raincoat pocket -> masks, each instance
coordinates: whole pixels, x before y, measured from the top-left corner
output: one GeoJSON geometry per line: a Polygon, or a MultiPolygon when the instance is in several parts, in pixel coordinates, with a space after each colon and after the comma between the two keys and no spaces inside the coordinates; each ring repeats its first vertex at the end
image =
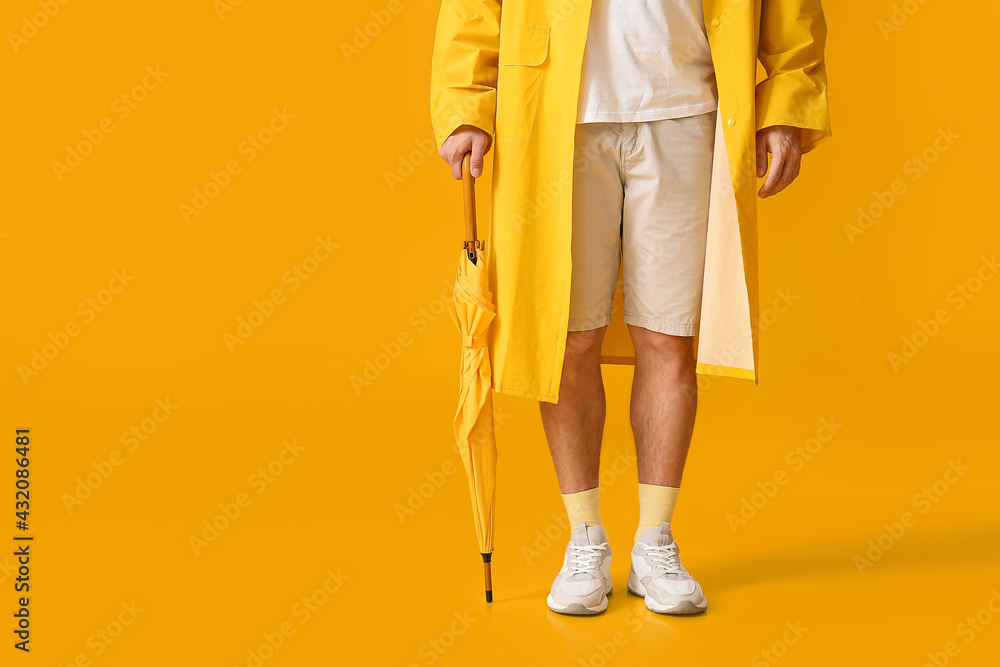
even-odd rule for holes
{"type": "Polygon", "coordinates": [[[531,143],[537,134],[537,125],[541,104],[545,62],[548,56],[549,38],[549,28],[536,26],[501,25],[498,61],[496,132],[496,142],[531,143]]]}

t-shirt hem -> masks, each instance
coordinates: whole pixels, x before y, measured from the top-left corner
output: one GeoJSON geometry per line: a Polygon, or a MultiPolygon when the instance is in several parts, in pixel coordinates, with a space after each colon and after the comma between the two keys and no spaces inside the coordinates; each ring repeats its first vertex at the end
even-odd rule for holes
{"type": "Polygon", "coordinates": [[[718,108],[718,100],[695,105],[687,105],[665,108],[645,110],[638,112],[590,113],[578,115],[577,124],[601,122],[646,122],[678,118],[706,113],[714,111],[718,108]]]}

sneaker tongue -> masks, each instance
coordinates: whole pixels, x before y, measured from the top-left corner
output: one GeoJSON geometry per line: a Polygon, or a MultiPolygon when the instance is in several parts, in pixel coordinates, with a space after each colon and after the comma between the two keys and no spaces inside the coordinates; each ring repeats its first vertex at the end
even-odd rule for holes
{"type": "Polygon", "coordinates": [[[588,526],[583,522],[579,522],[570,539],[573,545],[579,546],[598,545],[608,540],[606,534],[601,526],[588,526]]]}
{"type": "Polygon", "coordinates": [[[640,542],[650,546],[665,546],[673,542],[673,540],[670,528],[670,523],[664,521],[657,527],[652,527],[644,530],[640,536],[640,542]]]}

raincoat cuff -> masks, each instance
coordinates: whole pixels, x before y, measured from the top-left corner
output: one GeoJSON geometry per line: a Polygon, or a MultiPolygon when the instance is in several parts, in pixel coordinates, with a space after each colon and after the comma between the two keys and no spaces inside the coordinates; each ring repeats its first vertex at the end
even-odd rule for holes
{"type": "Polygon", "coordinates": [[[468,125],[477,127],[492,135],[494,134],[496,89],[484,87],[480,89],[449,89],[444,91],[432,116],[432,120],[437,148],[440,149],[444,142],[459,126],[468,125]]]}
{"type": "Polygon", "coordinates": [[[802,152],[806,153],[813,149],[824,139],[832,135],[830,125],[826,86],[808,78],[801,72],[788,72],[765,80],[757,84],[755,97],[756,109],[756,130],[778,125],[788,125],[802,128],[802,152]]]}

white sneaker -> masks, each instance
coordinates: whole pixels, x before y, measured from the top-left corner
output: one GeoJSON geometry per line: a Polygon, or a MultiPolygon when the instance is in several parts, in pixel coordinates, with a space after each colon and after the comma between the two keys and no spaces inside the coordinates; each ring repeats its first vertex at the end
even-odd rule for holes
{"type": "Polygon", "coordinates": [[[587,526],[581,521],[572,535],[566,550],[562,568],[554,580],[546,602],[552,611],[564,614],[587,615],[603,612],[609,606],[607,597],[612,591],[612,583],[610,575],[610,567],[612,554],[605,530],[600,526],[587,526]]]}
{"type": "Polygon", "coordinates": [[[661,522],[660,526],[644,530],[640,536],[640,542],[634,545],[631,553],[632,565],[626,586],[630,592],[644,597],[647,608],[655,612],[667,614],[692,614],[706,610],[707,602],[699,583],[685,570],[680,561],[678,546],[671,533],[669,522],[661,522]]]}

